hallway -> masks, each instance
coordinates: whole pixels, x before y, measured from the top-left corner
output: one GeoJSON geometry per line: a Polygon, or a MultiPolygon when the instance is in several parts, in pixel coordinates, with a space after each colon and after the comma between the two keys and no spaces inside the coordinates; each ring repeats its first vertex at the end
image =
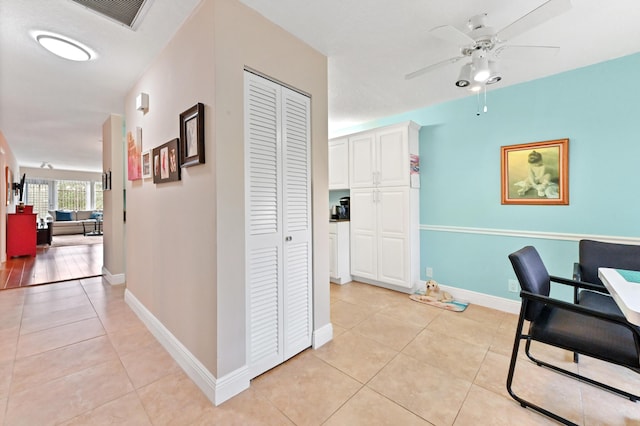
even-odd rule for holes
{"type": "Polygon", "coordinates": [[[0,265],[0,289],[7,289],[95,276],[101,275],[103,263],[103,244],[63,246],[37,246],[37,256],[16,257],[9,259],[4,263],[0,265]]]}

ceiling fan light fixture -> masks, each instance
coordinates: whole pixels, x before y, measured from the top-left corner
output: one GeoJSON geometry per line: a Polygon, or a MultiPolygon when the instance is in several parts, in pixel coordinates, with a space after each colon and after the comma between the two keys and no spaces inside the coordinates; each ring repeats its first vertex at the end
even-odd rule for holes
{"type": "Polygon", "coordinates": [[[487,58],[483,56],[474,56],[472,59],[474,71],[473,79],[477,82],[484,82],[489,78],[490,74],[489,64],[487,58]]]}
{"type": "Polygon", "coordinates": [[[471,83],[471,69],[472,67],[471,63],[467,63],[461,68],[459,76],[455,84],[458,88],[459,87],[463,88],[469,86],[471,83]]]}
{"type": "Polygon", "coordinates": [[[93,60],[97,55],[91,49],[79,42],[67,37],[53,33],[43,32],[36,32],[33,34],[36,41],[43,47],[50,52],[65,59],[79,62],[93,60]]]}
{"type": "Polygon", "coordinates": [[[489,65],[490,75],[486,81],[485,84],[489,85],[497,83],[502,80],[502,76],[500,72],[499,71],[497,63],[494,61],[489,61],[489,65]]]}

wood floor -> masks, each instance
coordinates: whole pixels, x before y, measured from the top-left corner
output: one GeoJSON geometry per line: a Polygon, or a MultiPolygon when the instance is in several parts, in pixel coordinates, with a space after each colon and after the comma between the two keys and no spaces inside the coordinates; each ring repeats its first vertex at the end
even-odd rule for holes
{"type": "Polygon", "coordinates": [[[38,246],[36,257],[28,256],[10,258],[0,266],[0,289],[14,288],[90,277],[101,275],[101,271],[103,263],[103,244],[63,246],[59,247],[38,246]]]}

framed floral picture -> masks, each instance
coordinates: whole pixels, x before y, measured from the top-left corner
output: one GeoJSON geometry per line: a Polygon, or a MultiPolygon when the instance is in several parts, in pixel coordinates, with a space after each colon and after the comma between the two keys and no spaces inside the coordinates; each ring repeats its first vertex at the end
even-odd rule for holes
{"type": "Polygon", "coordinates": [[[176,138],[168,142],[153,149],[152,153],[153,167],[153,182],[157,184],[176,181],[180,180],[180,167],[178,166],[179,158],[179,139],[176,138]]]}
{"type": "Polygon", "coordinates": [[[569,191],[568,153],[569,139],[554,140],[501,147],[501,200],[503,204],[552,205],[569,205],[569,191]]]}
{"type": "Polygon", "coordinates": [[[204,148],[204,105],[199,103],[180,114],[180,142],[181,146],[180,167],[187,167],[205,163],[204,148]]]}
{"type": "Polygon", "coordinates": [[[152,176],[152,161],[151,159],[152,155],[150,150],[147,150],[142,153],[142,178],[144,179],[151,178],[152,176]]]}

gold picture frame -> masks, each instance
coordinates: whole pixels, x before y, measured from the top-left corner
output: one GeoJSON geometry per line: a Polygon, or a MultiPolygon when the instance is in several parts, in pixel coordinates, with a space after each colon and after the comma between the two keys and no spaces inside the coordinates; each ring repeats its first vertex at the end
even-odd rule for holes
{"type": "Polygon", "coordinates": [[[569,138],[506,146],[501,146],[501,204],[544,205],[569,205],[569,199],[568,182],[569,178],[568,165],[568,154],[569,138]]]}

